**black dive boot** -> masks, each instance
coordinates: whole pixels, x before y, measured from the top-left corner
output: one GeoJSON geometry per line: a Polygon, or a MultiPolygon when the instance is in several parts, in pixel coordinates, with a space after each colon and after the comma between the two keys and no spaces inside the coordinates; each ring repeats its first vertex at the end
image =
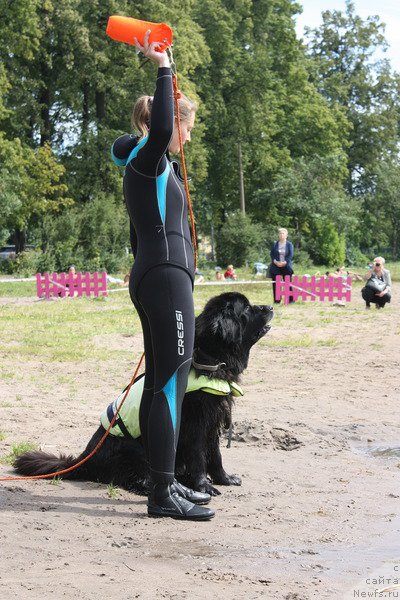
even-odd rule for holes
{"type": "Polygon", "coordinates": [[[148,503],[148,515],[155,517],[169,517],[177,519],[199,521],[208,520],[215,516],[215,512],[211,509],[198,506],[179,495],[179,493],[173,489],[173,483],[169,484],[155,484],[152,491],[149,496],[148,503]]]}
{"type": "Polygon", "coordinates": [[[209,503],[211,499],[211,494],[199,492],[185,486],[175,479],[171,485],[171,492],[177,492],[181,497],[186,499],[193,503],[193,504],[202,505],[209,503]]]}

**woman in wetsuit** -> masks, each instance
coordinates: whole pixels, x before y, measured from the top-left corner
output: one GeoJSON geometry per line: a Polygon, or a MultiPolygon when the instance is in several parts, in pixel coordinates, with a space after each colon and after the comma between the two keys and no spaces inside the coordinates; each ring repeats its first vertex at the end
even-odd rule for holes
{"type": "MultiPolygon", "coordinates": [[[[123,188],[130,219],[132,248],[135,260],[131,273],[129,288],[132,301],[137,309],[143,329],[146,369],[144,388],[140,411],[140,426],[143,443],[148,458],[151,476],[148,510],[149,516],[164,516],[192,520],[206,520],[214,517],[214,511],[198,505],[209,502],[210,496],[186,488],[176,481],[174,472],[182,403],[192,358],[195,319],[192,293],[194,277],[194,260],[188,220],[186,195],[176,164],[170,162],[169,153],[179,152],[179,141],[174,106],[172,78],[169,58],[166,52],[157,52],[158,43],[148,44],[149,30],[142,46],[135,40],[137,48],[149,59],[159,65],[154,98],[146,96],[139,98],[135,105],[133,115],[134,126],[143,134],[140,139],[130,135],[123,135],[114,142],[112,150],[113,159],[117,164],[126,166],[123,188]]],[[[182,142],[190,141],[190,133],[194,123],[196,106],[186,98],[180,98],[182,142]]]]}

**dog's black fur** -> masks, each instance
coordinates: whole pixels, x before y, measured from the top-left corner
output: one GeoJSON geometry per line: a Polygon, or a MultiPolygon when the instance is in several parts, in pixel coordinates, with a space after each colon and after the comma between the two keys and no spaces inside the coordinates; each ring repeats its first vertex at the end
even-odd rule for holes
{"type": "MultiPolygon", "coordinates": [[[[229,381],[238,382],[241,374],[247,367],[251,347],[269,331],[273,312],[271,307],[251,305],[243,294],[228,292],[210,299],[202,312],[196,319],[194,360],[201,365],[215,365],[226,363],[214,372],[195,368],[199,375],[229,381]]],[[[211,484],[228,485],[241,485],[241,479],[235,475],[228,475],[223,468],[219,442],[222,430],[231,426],[232,396],[217,396],[201,391],[186,394],[183,402],[181,424],[176,460],[176,477],[183,483],[196,490],[215,495],[221,493],[211,484]]],[[[124,438],[109,435],[95,455],[80,467],[63,476],[70,479],[96,481],[113,484],[137,493],[147,493],[148,469],[140,439],[124,438]]],[[[14,468],[20,475],[33,475],[46,474],[65,469],[75,464],[90,453],[106,431],[100,425],[83,452],[78,458],[63,455],[59,457],[40,451],[31,451],[17,457],[14,468]]]]}

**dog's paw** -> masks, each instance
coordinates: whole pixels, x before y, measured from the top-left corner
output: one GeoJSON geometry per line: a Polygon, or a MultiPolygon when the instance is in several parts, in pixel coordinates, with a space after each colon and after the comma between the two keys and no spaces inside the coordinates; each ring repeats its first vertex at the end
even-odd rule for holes
{"type": "Polygon", "coordinates": [[[207,484],[204,488],[204,492],[209,494],[212,496],[216,496],[221,494],[221,492],[216,488],[210,484],[207,484]]]}
{"type": "Polygon", "coordinates": [[[213,479],[214,483],[221,485],[229,486],[232,485],[237,486],[241,486],[242,482],[242,480],[239,476],[235,475],[231,475],[225,474],[223,476],[216,478],[213,479]]]}
{"type": "Polygon", "coordinates": [[[197,484],[193,489],[203,493],[207,493],[211,495],[212,496],[216,496],[221,494],[221,492],[216,488],[207,480],[206,481],[202,481],[197,484]]]}
{"type": "Polygon", "coordinates": [[[229,477],[228,475],[229,482],[228,486],[229,485],[241,486],[242,482],[242,478],[236,475],[230,475],[229,477]]]}

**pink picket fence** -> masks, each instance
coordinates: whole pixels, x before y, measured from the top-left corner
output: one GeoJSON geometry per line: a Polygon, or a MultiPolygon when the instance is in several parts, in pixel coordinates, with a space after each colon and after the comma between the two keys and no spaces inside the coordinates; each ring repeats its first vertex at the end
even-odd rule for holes
{"type": "Polygon", "coordinates": [[[301,277],[294,275],[291,281],[288,275],[283,278],[277,275],[276,282],[276,300],[283,298],[285,304],[288,304],[290,299],[297,300],[300,298],[304,301],[308,299],[324,301],[326,299],[330,301],[337,300],[350,302],[351,298],[351,277],[344,278],[340,277],[316,277],[314,276],[310,278],[305,276],[301,277]]]}
{"type": "Polygon", "coordinates": [[[107,295],[107,272],[84,273],[78,272],[74,274],[58,273],[52,273],[36,274],[37,290],[37,296],[40,298],[49,298],[53,296],[61,297],[70,296],[88,296],[92,295],[96,296],[103,295],[107,295]]]}

